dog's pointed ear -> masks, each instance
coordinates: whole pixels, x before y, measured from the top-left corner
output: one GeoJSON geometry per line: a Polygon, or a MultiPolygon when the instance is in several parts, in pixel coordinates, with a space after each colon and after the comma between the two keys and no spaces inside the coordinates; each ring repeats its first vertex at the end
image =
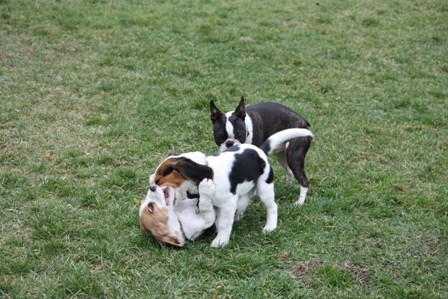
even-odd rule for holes
{"type": "Polygon", "coordinates": [[[242,96],[240,101],[236,109],[235,108],[235,113],[239,118],[244,119],[246,115],[244,100],[244,97],[242,96]]]}
{"type": "Polygon", "coordinates": [[[211,167],[197,163],[187,158],[184,158],[176,163],[175,169],[189,180],[193,181],[197,186],[204,178],[213,179],[213,170],[211,167]]]}
{"type": "Polygon", "coordinates": [[[218,120],[223,116],[223,114],[216,106],[213,101],[214,100],[210,100],[210,106],[211,116],[211,120],[213,123],[218,120]]]}

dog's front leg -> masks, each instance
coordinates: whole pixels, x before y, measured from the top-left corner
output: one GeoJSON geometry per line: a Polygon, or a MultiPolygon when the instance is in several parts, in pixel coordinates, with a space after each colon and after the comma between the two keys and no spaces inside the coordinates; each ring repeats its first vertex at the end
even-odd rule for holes
{"type": "Polygon", "coordinates": [[[211,247],[218,247],[225,246],[229,241],[232,229],[232,227],[237,206],[238,197],[236,195],[229,200],[226,204],[218,209],[219,214],[217,218],[216,229],[217,227],[217,235],[215,239],[211,242],[211,247]]]}
{"type": "Polygon", "coordinates": [[[209,179],[204,179],[199,185],[199,195],[198,212],[199,216],[203,219],[204,225],[204,230],[212,226],[215,220],[215,213],[214,208],[212,204],[212,198],[215,192],[215,185],[213,181],[209,179]]]}

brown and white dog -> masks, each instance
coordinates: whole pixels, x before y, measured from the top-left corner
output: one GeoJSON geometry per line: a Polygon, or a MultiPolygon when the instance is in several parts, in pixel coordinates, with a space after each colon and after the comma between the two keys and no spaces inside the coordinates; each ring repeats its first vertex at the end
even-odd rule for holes
{"type": "MultiPolygon", "coordinates": [[[[245,107],[243,96],[235,110],[224,114],[217,108],[213,101],[210,101],[211,117],[213,128],[214,139],[220,150],[224,150],[228,147],[232,146],[235,142],[252,144],[259,146],[275,133],[290,128],[304,128],[309,129],[310,125],[308,121],[289,108],[277,103],[265,102],[245,107]]],[[[291,140],[283,147],[278,149],[275,153],[280,163],[286,171],[288,183],[294,175],[299,184],[300,188],[300,195],[295,204],[301,205],[304,203],[308,189],[309,184],[305,171],[305,157],[311,143],[311,137],[307,136],[291,140]]]]}
{"type": "MultiPolygon", "coordinates": [[[[170,186],[175,188],[179,198],[186,198],[188,194],[197,193],[199,183],[206,179],[212,179],[215,185],[215,191],[211,200],[216,212],[216,221],[217,237],[211,242],[212,247],[225,246],[229,241],[234,219],[240,220],[251,198],[256,192],[267,209],[267,219],[263,231],[268,232],[273,231],[277,226],[277,205],[275,201],[273,171],[269,163],[267,155],[283,145],[288,140],[299,137],[313,136],[309,130],[296,128],[281,131],[269,137],[259,148],[250,144],[237,144],[221,152],[208,156],[198,152],[168,157],[158,166],[155,172],[150,178],[150,185],[170,186]]],[[[202,194],[198,202],[202,201],[202,194]]]]}
{"type": "Polygon", "coordinates": [[[167,186],[161,187],[156,185],[150,186],[145,199],[141,203],[139,211],[140,223],[143,230],[147,233],[151,233],[158,241],[180,247],[184,246],[187,240],[194,240],[200,236],[206,229],[212,226],[215,220],[215,212],[211,203],[211,199],[215,191],[215,185],[211,179],[205,179],[199,183],[199,188],[200,203],[197,198],[184,198],[178,199],[173,187],[167,186]]]}

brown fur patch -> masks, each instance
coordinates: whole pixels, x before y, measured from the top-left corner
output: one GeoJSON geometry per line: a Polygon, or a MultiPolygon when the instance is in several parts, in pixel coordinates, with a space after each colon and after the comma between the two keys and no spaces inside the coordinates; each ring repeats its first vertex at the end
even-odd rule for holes
{"type": "Polygon", "coordinates": [[[168,210],[165,208],[160,209],[155,203],[151,203],[153,204],[153,213],[149,212],[147,208],[144,209],[142,214],[140,218],[140,224],[143,230],[147,233],[151,233],[158,241],[181,247],[185,244],[179,240],[176,235],[171,233],[168,224],[168,210]]]}
{"type": "Polygon", "coordinates": [[[188,158],[184,157],[171,157],[173,158],[168,158],[160,164],[155,173],[154,179],[156,184],[160,186],[169,186],[174,188],[178,188],[182,183],[188,180],[198,185],[204,178],[213,179],[213,169],[205,165],[200,164],[188,158]]]}
{"type": "Polygon", "coordinates": [[[177,159],[167,159],[159,165],[156,171],[155,176],[155,183],[160,186],[169,186],[175,188],[179,187],[186,179],[176,168],[176,164],[178,163],[177,159]]]}

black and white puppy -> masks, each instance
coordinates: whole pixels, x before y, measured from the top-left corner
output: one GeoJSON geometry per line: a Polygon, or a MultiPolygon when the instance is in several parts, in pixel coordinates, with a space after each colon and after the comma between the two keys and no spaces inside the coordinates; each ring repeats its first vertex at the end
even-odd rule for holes
{"type": "MultiPolygon", "coordinates": [[[[224,114],[216,106],[213,101],[210,101],[211,119],[213,126],[214,139],[220,150],[222,151],[236,143],[245,143],[260,146],[272,135],[280,131],[291,128],[302,128],[309,129],[310,125],[308,121],[289,108],[278,103],[268,102],[261,103],[245,107],[243,96],[235,110],[224,114]]],[[[305,157],[310,146],[312,138],[310,136],[306,136],[287,141],[279,146],[274,150],[278,160],[286,172],[287,181],[289,182],[294,175],[300,186],[300,195],[296,203],[301,206],[304,202],[308,191],[309,183],[305,171],[305,157]]]]}
{"type": "Polygon", "coordinates": [[[150,178],[150,185],[169,186],[175,188],[179,198],[185,198],[188,193],[197,193],[197,186],[205,179],[212,179],[215,186],[215,191],[211,198],[211,202],[216,212],[216,222],[217,236],[212,242],[211,247],[225,246],[229,241],[233,224],[235,218],[240,219],[249,203],[251,198],[256,192],[267,209],[267,219],[263,231],[268,232],[273,231],[277,226],[277,205],[275,200],[273,172],[268,160],[267,155],[280,145],[293,138],[309,136],[313,137],[312,133],[306,129],[288,129],[274,134],[263,143],[260,148],[250,144],[241,144],[230,147],[224,151],[208,156],[197,152],[168,157],[158,166],[155,172],[150,178]]]}

